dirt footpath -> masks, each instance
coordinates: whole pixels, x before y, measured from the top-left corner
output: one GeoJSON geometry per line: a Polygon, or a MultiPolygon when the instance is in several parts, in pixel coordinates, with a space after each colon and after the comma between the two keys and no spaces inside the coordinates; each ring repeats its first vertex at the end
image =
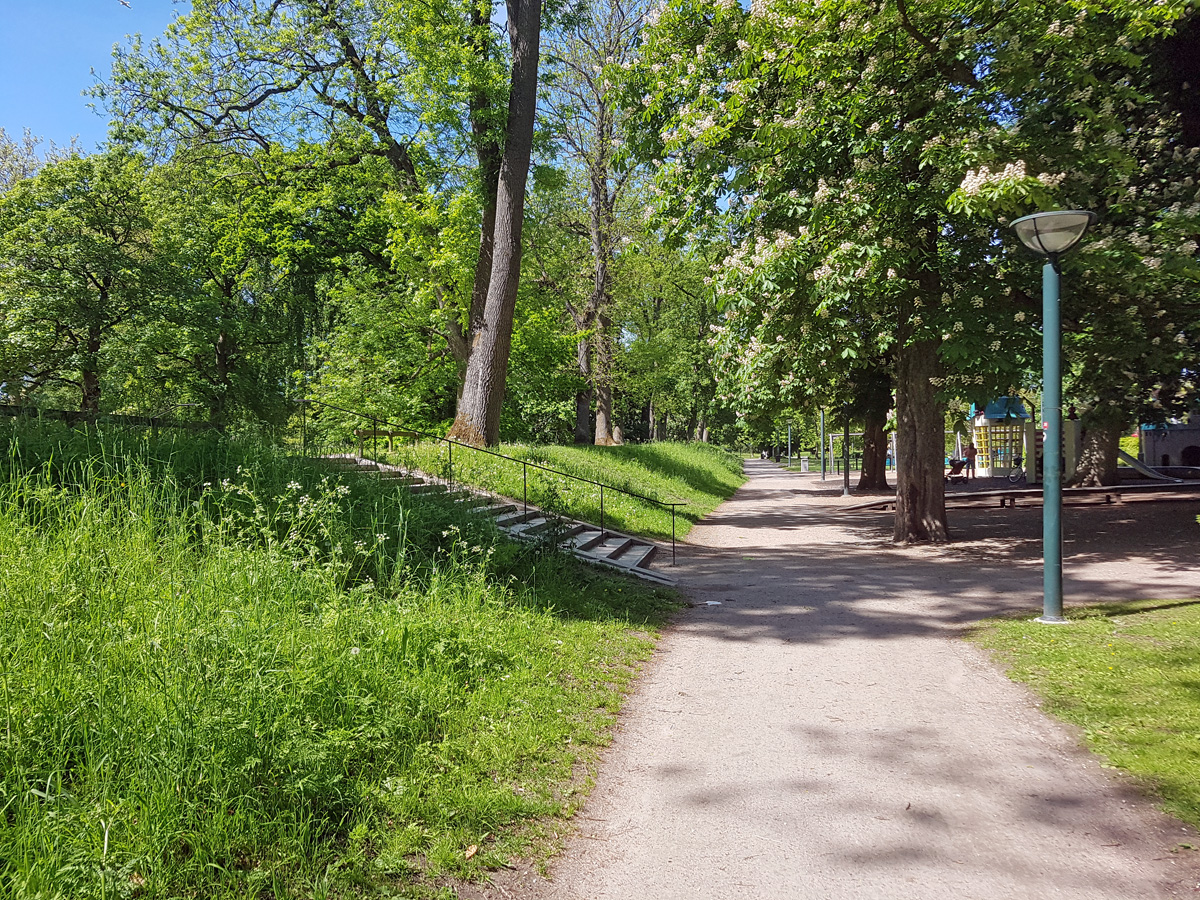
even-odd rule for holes
{"type": "MultiPolygon", "coordinates": [[[[953,510],[950,523],[957,543],[932,549],[890,546],[891,515],[843,513],[839,485],[753,460],[747,485],[694,530],[680,556],[681,583],[694,604],[670,630],[631,700],[567,850],[551,867],[551,880],[498,878],[495,896],[566,900],[693,900],[740,898],[979,900],[1062,898],[1085,900],[1200,896],[1200,852],[1170,852],[1180,843],[1200,844],[1195,834],[1139,798],[1083,751],[1075,734],[1041,714],[1027,690],[1008,681],[977,648],[958,639],[964,626],[1007,610],[1041,610],[1040,509],[953,510]]],[[[1066,601],[1200,595],[1200,502],[1067,509],[1065,513],[1066,601]]]]}

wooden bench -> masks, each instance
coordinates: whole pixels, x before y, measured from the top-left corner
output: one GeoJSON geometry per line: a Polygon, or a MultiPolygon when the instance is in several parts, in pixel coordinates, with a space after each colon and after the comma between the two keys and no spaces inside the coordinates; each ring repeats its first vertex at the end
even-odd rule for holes
{"type": "Polygon", "coordinates": [[[387,443],[385,448],[389,451],[393,450],[393,438],[419,439],[420,435],[416,432],[397,429],[390,430],[378,429],[368,429],[356,428],[353,434],[359,439],[360,447],[360,458],[365,456],[365,447],[366,441],[385,437],[387,443]]]}

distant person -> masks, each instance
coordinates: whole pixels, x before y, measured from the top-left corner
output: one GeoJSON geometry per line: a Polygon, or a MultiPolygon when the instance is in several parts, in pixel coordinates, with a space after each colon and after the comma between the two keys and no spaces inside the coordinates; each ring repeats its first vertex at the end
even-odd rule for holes
{"type": "Polygon", "coordinates": [[[966,472],[968,480],[972,480],[975,475],[975,464],[978,450],[972,441],[966,449],[964,454],[966,462],[966,472]]]}

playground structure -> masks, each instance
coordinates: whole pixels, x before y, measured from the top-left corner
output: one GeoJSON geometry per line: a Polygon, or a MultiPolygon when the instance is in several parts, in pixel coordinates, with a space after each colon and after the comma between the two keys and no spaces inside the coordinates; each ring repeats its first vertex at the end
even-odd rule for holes
{"type": "Polygon", "coordinates": [[[1200,468],[1200,422],[1193,423],[1189,420],[1188,424],[1168,424],[1160,426],[1143,426],[1140,431],[1143,461],[1152,466],[1167,468],[1176,467],[1200,468]]]}

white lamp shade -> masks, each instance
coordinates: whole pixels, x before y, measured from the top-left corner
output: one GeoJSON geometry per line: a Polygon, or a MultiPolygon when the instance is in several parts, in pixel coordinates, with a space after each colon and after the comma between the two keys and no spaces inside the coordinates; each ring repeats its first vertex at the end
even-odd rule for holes
{"type": "Polygon", "coordinates": [[[1089,228],[1098,218],[1094,212],[1082,210],[1068,210],[1037,213],[1017,219],[1011,224],[1023,244],[1034,252],[1044,256],[1058,256],[1072,249],[1081,239],[1089,228]]]}

